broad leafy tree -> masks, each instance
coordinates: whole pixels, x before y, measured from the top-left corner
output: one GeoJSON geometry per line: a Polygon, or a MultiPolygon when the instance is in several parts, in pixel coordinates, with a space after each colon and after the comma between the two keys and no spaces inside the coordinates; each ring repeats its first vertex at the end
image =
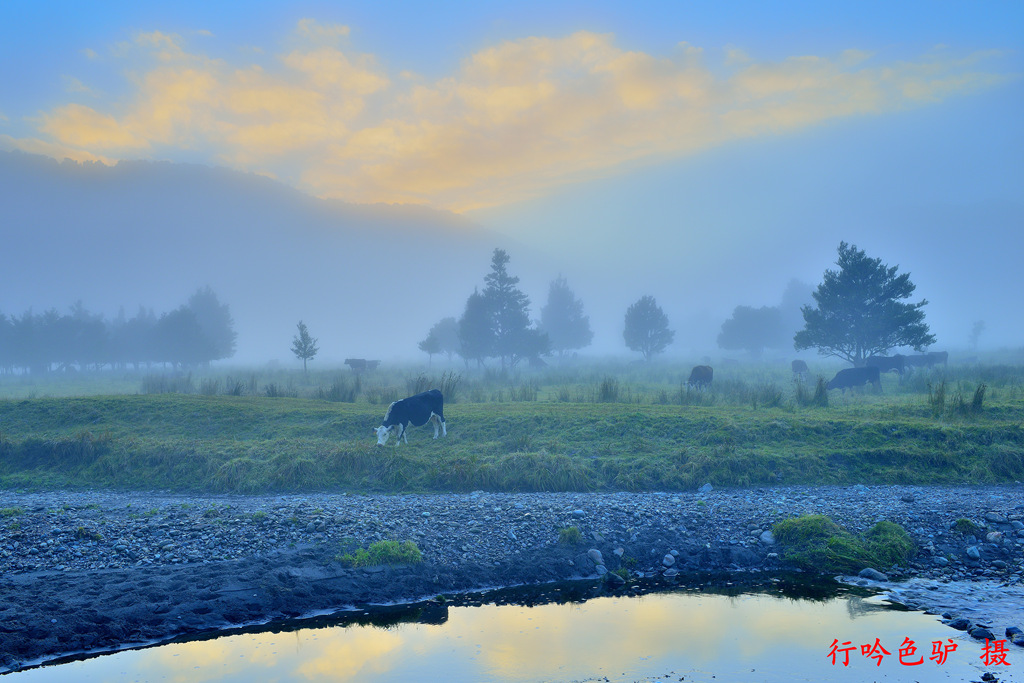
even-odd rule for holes
{"type": "Polygon", "coordinates": [[[461,347],[459,336],[459,323],[454,317],[446,317],[433,325],[429,331],[427,337],[419,343],[419,348],[430,356],[436,353],[444,353],[450,362],[453,356],[458,353],[461,347]]]}
{"type": "Polygon", "coordinates": [[[154,327],[155,344],[154,353],[158,361],[170,364],[175,367],[189,367],[207,363],[217,353],[213,343],[205,333],[193,310],[187,306],[183,306],[162,315],[154,327]]]}
{"type": "Polygon", "coordinates": [[[298,332],[293,339],[292,347],[292,351],[295,356],[303,362],[304,374],[308,374],[307,365],[308,360],[312,360],[317,354],[319,350],[317,343],[318,339],[312,338],[305,323],[300,320],[297,325],[298,332]]]}
{"type": "Polygon", "coordinates": [[[234,355],[237,334],[234,329],[234,323],[230,313],[228,304],[221,304],[211,287],[207,286],[198,290],[189,298],[187,306],[193,313],[204,335],[209,340],[210,357],[202,360],[204,362],[229,358],[234,355]]]}
{"type": "Polygon", "coordinates": [[[717,338],[718,346],[723,349],[734,350],[743,349],[758,357],[762,354],[765,348],[782,348],[788,345],[794,331],[786,329],[782,312],[779,307],[767,307],[755,308],[744,306],[737,306],[734,310],[732,317],[724,322],[717,338]]]}
{"type": "Polygon", "coordinates": [[[668,328],[668,318],[652,296],[643,296],[636,302],[628,307],[625,316],[625,325],[623,335],[627,347],[642,354],[646,362],[654,356],[664,351],[674,338],[674,332],[668,328]]]}
{"type": "Polygon", "coordinates": [[[486,358],[493,355],[494,341],[494,335],[491,326],[490,313],[487,300],[479,291],[475,290],[466,301],[464,312],[458,322],[460,346],[459,352],[467,362],[474,359],[480,366],[486,358]]]}
{"type": "Polygon", "coordinates": [[[923,307],[928,303],[923,299],[917,303],[904,303],[916,290],[907,273],[897,274],[898,267],[888,267],[877,258],[870,258],[855,246],[841,242],[838,248],[838,270],[825,270],[823,281],[813,293],[814,306],[808,305],[802,308],[805,325],[794,337],[795,349],[817,348],[820,355],[842,358],[860,367],[870,355],[884,355],[894,348],[907,346],[919,351],[936,341],[924,319],[923,307]]]}
{"type": "Polygon", "coordinates": [[[418,344],[418,348],[422,351],[428,354],[428,363],[432,363],[432,356],[435,354],[440,352],[441,348],[440,339],[434,334],[433,329],[428,333],[427,337],[418,344]]]}
{"type": "Polygon", "coordinates": [[[593,338],[589,317],[583,314],[583,304],[569,287],[565,279],[561,276],[550,284],[547,303],[541,310],[540,329],[548,335],[552,349],[561,355],[570,350],[580,349],[589,346],[593,338]]]}

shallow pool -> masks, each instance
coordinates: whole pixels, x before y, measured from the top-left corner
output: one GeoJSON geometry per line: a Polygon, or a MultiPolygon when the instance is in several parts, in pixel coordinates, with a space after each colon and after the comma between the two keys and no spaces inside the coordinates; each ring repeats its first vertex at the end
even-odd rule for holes
{"type": "Polygon", "coordinates": [[[274,681],[449,681],[458,682],[595,681],[773,682],[814,681],[981,681],[983,672],[992,672],[1002,681],[1023,680],[1024,650],[1007,643],[1008,653],[985,652],[984,645],[941,624],[934,616],[888,608],[879,598],[843,591],[822,600],[763,593],[717,594],[691,589],[632,596],[600,596],[582,602],[464,606],[433,605],[416,613],[416,623],[377,618],[374,625],[354,616],[305,622],[283,630],[244,633],[138,649],[9,674],[10,683],[168,681],[184,683],[274,681]]]}

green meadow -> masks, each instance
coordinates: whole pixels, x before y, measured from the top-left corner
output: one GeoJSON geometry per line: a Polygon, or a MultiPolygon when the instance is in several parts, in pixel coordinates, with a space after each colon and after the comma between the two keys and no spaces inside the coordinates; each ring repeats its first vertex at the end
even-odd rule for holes
{"type": "MultiPolygon", "coordinates": [[[[705,392],[685,387],[690,365],[598,363],[503,374],[493,370],[398,368],[356,376],[346,369],[314,372],[267,370],[173,374],[150,372],[34,379],[0,375],[0,487],[21,489],[88,488],[256,493],[315,491],[382,492],[692,490],[708,482],[717,487],[793,484],[960,484],[1005,483],[1024,480],[1024,364],[955,365],[918,372],[900,382],[895,375],[884,376],[882,392],[824,392],[817,377],[797,383],[783,364],[716,367],[714,386],[705,392]],[[410,428],[408,444],[377,446],[373,432],[391,401],[432,386],[445,391],[448,436],[434,441],[431,427],[410,428]]],[[[825,366],[819,376],[831,377],[836,368],[825,366]]]]}

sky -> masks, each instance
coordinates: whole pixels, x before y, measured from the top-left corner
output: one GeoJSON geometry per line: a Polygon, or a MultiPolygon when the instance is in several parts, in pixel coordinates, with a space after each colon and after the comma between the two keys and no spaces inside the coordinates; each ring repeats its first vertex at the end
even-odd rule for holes
{"type": "MultiPolygon", "coordinates": [[[[679,327],[713,329],[735,305],[775,305],[791,278],[816,285],[842,239],[910,273],[934,312],[933,326],[947,344],[962,344],[974,320],[984,317],[991,341],[1020,346],[1024,337],[1021,305],[1003,295],[1024,285],[1018,271],[1024,182],[1024,2],[737,2],[518,2],[385,3],[270,2],[8,2],[0,6],[0,148],[85,160],[155,159],[218,165],[272,177],[312,195],[360,203],[415,203],[462,214],[567,273],[571,285],[609,302],[608,314],[593,313],[611,327],[628,304],[647,293],[662,300],[679,327]]],[[[538,307],[547,281],[533,284],[532,298],[538,307]]]]}

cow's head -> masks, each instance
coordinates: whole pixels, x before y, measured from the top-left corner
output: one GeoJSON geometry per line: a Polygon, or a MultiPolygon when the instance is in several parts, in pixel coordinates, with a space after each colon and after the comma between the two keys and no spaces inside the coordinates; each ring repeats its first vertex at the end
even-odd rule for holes
{"type": "Polygon", "coordinates": [[[377,445],[385,445],[394,426],[389,426],[385,427],[383,425],[373,429],[374,434],[377,436],[377,445]]]}

